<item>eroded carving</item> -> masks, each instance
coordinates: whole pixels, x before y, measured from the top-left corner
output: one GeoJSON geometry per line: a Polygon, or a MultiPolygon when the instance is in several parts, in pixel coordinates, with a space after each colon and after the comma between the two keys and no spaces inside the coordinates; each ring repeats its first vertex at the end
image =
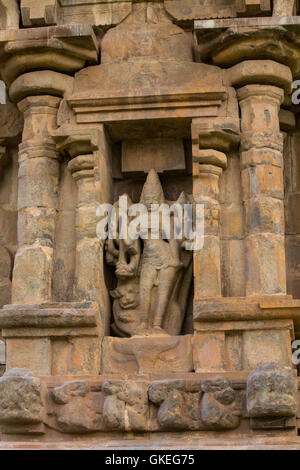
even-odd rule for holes
{"type": "Polygon", "coordinates": [[[241,408],[241,403],[229,379],[223,378],[205,379],[201,384],[195,384],[192,390],[184,380],[170,380],[154,382],[149,389],[149,400],[159,406],[157,417],[159,425],[164,429],[199,430],[217,430],[234,429],[238,427],[240,422],[241,408]]]}
{"type": "Polygon", "coordinates": [[[160,406],[157,415],[157,421],[162,428],[167,429],[188,430],[186,429],[195,430],[201,428],[200,409],[201,390],[194,393],[190,393],[186,391],[186,384],[184,380],[168,380],[164,381],[159,381],[152,384],[149,390],[149,398],[152,403],[160,406]]]}
{"type": "Polygon", "coordinates": [[[148,429],[149,413],[149,408],[147,391],[148,387],[147,382],[140,382],[113,380],[103,382],[102,389],[106,396],[103,407],[103,418],[108,429],[123,431],[145,431],[148,429]]]}
{"type": "Polygon", "coordinates": [[[0,422],[6,424],[38,424],[43,422],[45,413],[45,388],[43,383],[39,378],[35,377],[29,369],[16,369],[8,370],[0,379],[0,422]]]}
{"type": "Polygon", "coordinates": [[[201,387],[204,394],[201,404],[201,417],[202,421],[208,428],[217,430],[222,429],[234,429],[238,427],[240,419],[240,404],[237,399],[236,393],[229,379],[225,378],[216,378],[214,379],[207,379],[203,381],[201,387]]]}
{"type": "Polygon", "coordinates": [[[297,407],[296,401],[297,385],[296,377],[291,369],[281,367],[276,363],[263,363],[253,372],[249,376],[247,382],[247,407],[249,415],[252,419],[252,427],[258,428],[287,427],[289,426],[289,421],[281,418],[290,418],[295,416],[297,407]]]}
{"type": "Polygon", "coordinates": [[[101,399],[101,395],[98,393],[90,393],[88,382],[80,380],[65,383],[60,386],[53,389],[51,395],[55,403],[62,406],[56,407],[56,420],[59,429],[64,432],[89,432],[102,430],[101,399]]]}

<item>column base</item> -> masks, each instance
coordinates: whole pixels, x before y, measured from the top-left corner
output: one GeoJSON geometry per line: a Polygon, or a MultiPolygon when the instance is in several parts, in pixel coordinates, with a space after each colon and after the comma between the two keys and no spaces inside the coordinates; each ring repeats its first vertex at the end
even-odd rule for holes
{"type": "Polygon", "coordinates": [[[48,303],[29,305],[7,305],[0,312],[0,325],[3,337],[6,341],[6,366],[7,370],[15,368],[27,368],[37,375],[86,375],[99,373],[100,367],[100,354],[101,332],[99,326],[99,315],[98,304],[91,302],[79,302],[65,303],[48,303]]]}
{"type": "Polygon", "coordinates": [[[293,367],[291,343],[300,331],[300,300],[294,300],[289,296],[261,296],[263,297],[231,298],[208,298],[196,299],[194,303],[194,323],[195,337],[194,341],[195,367],[196,372],[215,371],[219,370],[228,371],[250,371],[255,369],[262,363],[273,362],[285,367],[293,367]]]}

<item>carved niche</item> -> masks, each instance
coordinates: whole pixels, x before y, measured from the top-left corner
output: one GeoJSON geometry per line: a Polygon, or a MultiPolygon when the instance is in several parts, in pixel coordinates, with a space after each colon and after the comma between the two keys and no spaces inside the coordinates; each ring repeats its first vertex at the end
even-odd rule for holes
{"type": "MultiPolygon", "coordinates": [[[[108,239],[106,243],[106,259],[109,265],[115,266],[115,274],[117,278],[117,287],[110,294],[114,298],[113,309],[114,320],[113,329],[118,336],[125,337],[137,335],[166,334],[178,336],[181,332],[186,310],[192,279],[192,251],[186,251],[186,241],[183,237],[179,240],[174,236],[176,228],[174,218],[171,211],[171,223],[174,227],[169,234],[165,233],[161,219],[156,233],[140,233],[140,239],[131,239],[129,230],[127,239],[121,238],[119,230],[116,239],[108,239]]],[[[150,170],[139,201],[146,210],[140,217],[146,217],[149,221],[148,228],[158,207],[163,204],[169,208],[173,203],[165,200],[163,189],[159,178],[155,170],[150,170]]],[[[191,198],[183,192],[176,203],[182,206],[191,202],[191,198]]],[[[115,203],[116,214],[120,217],[120,210],[119,203],[115,203]]],[[[129,197],[125,195],[128,207],[132,207],[132,202],[129,197]]],[[[135,217],[129,217],[128,222],[135,222],[135,217]]]]}

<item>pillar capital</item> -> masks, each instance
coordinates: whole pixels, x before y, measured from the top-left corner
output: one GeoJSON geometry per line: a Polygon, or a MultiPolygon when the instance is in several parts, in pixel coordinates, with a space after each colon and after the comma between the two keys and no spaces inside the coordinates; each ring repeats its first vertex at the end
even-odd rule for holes
{"type": "Polygon", "coordinates": [[[245,60],[237,64],[227,70],[227,74],[230,84],[236,88],[240,88],[246,85],[272,85],[284,89],[284,90],[288,96],[292,90],[292,83],[293,79],[291,69],[287,66],[279,63],[274,60],[245,60]]]}
{"type": "Polygon", "coordinates": [[[63,97],[65,93],[72,90],[73,82],[73,78],[68,75],[50,70],[43,70],[39,71],[36,71],[24,73],[14,80],[9,89],[9,93],[10,99],[14,102],[19,102],[26,97],[30,96],[32,97],[38,95],[51,95],[54,97],[63,97]]]}
{"type": "Polygon", "coordinates": [[[75,181],[77,181],[81,179],[94,178],[94,173],[95,161],[94,156],[93,154],[89,154],[87,155],[81,155],[74,158],[68,163],[68,167],[71,172],[73,177],[75,181]]]}
{"type": "Polygon", "coordinates": [[[39,113],[39,109],[35,111],[35,108],[48,108],[48,113],[52,113],[56,115],[61,99],[59,97],[48,95],[40,95],[38,96],[28,96],[21,100],[18,104],[19,110],[23,113],[39,113]]]}
{"type": "Polygon", "coordinates": [[[197,156],[199,152],[204,149],[213,149],[219,152],[227,153],[232,149],[238,146],[240,140],[239,133],[239,123],[234,119],[217,119],[213,120],[209,123],[200,118],[192,120],[192,134],[193,156],[197,156]]]}
{"type": "Polygon", "coordinates": [[[99,135],[99,129],[80,129],[80,127],[63,127],[63,126],[52,132],[53,139],[56,143],[57,149],[60,153],[72,159],[80,155],[86,155],[90,154],[99,149],[100,144],[99,135]]]}
{"type": "Polygon", "coordinates": [[[244,86],[237,91],[237,95],[240,102],[244,101],[248,99],[253,101],[258,100],[262,100],[261,99],[273,102],[279,106],[283,103],[284,99],[284,90],[276,86],[260,84],[250,84],[244,86]]]}

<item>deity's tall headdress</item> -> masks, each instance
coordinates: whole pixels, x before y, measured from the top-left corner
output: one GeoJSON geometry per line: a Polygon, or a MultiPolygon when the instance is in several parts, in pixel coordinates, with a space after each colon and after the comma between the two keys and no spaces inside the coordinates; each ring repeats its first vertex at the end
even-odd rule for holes
{"type": "Polygon", "coordinates": [[[166,201],[165,200],[163,189],[157,172],[153,169],[152,168],[149,172],[145,183],[143,189],[141,196],[140,203],[145,204],[145,199],[149,196],[155,196],[158,202],[158,204],[162,204],[166,201]]]}

